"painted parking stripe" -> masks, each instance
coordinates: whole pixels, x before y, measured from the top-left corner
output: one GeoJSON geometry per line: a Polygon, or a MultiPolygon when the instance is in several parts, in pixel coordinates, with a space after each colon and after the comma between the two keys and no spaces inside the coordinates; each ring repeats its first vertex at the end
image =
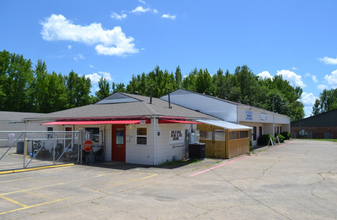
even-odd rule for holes
{"type": "Polygon", "coordinates": [[[245,157],[241,157],[231,161],[225,163],[217,166],[215,167],[210,168],[200,172],[190,175],[191,176],[195,176],[206,172],[212,170],[226,165],[242,159],[249,157],[250,156],[243,156],[245,157]]]}
{"type": "Polygon", "coordinates": [[[27,207],[27,205],[25,205],[17,201],[11,199],[7,197],[0,195],[0,198],[2,198],[8,201],[23,207],[27,207]]]}
{"type": "MultiPolygon", "coordinates": [[[[220,167],[230,164],[239,160],[241,160],[245,158],[249,157],[251,156],[245,156],[241,157],[231,161],[225,163],[211,168],[189,175],[192,177],[206,172],[207,172],[220,167]]],[[[294,140],[285,144],[279,146],[274,148],[269,149],[271,150],[276,149],[282,147],[286,145],[294,142],[298,140],[297,139],[295,140],[294,140]]],[[[263,152],[258,154],[257,155],[263,154],[261,153],[265,153],[263,152]]]]}

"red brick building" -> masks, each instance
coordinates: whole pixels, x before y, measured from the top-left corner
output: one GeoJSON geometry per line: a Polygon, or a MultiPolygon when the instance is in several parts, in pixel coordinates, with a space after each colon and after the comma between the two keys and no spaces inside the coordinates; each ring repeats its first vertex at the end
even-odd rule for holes
{"type": "Polygon", "coordinates": [[[318,138],[327,139],[337,139],[337,109],[320,114],[320,115],[313,116],[300,120],[291,123],[291,129],[292,137],[295,138],[309,138],[320,139],[318,138]]]}

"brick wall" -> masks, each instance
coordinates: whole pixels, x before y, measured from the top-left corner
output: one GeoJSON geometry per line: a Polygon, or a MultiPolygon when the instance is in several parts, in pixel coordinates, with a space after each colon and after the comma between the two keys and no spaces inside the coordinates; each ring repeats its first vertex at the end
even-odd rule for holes
{"type": "Polygon", "coordinates": [[[298,137],[299,135],[299,131],[302,130],[303,130],[308,133],[312,133],[314,139],[319,138],[325,138],[325,133],[330,133],[332,138],[336,139],[337,137],[337,127],[301,127],[301,129],[298,127],[291,127],[291,133],[297,133],[298,137]]]}

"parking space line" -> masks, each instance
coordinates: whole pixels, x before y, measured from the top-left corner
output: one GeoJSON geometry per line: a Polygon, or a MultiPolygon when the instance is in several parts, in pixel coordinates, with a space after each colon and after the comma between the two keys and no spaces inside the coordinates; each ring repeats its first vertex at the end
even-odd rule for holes
{"type": "Polygon", "coordinates": [[[30,192],[31,191],[25,191],[27,190],[23,191],[24,192],[30,194],[34,196],[36,196],[40,197],[54,200],[54,198],[52,198],[38,194],[30,192]]]}
{"type": "Polygon", "coordinates": [[[8,201],[21,206],[23,207],[27,207],[27,205],[25,205],[17,201],[11,199],[7,197],[0,195],[0,198],[2,198],[8,201]]]}
{"type": "MultiPolygon", "coordinates": [[[[31,192],[29,191],[48,187],[65,184],[68,182],[61,182],[59,183],[53,184],[45,186],[38,187],[27,189],[9,192],[4,193],[0,194],[0,198],[2,198],[12,203],[22,206],[21,208],[11,210],[3,212],[0,212],[0,216],[1,215],[18,211],[36,207],[46,205],[57,202],[77,197],[85,195],[86,194],[81,194],[61,199],[57,199],[55,200],[52,198],[42,195],[31,192]],[[19,202],[9,198],[4,195],[6,195],[18,193],[23,193],[21,192],[30,194],[34,196],[35,196],[41,197],[53,200],[48,202],[32,205],[25,205],[19,202]]],[[[125,179],[130,181],[128,183],[134,182],[140,181],[149,178],[153,177],[158,175],[159,174],[140,172],[135,172],[136,173],[141,174],[145,174],[149,175],[139,179],[134,179],[126,177],[120,176],[115,177],[115,178],[120,179],[125,179]]],[[[102,177],[116,174],[120,174],[133,173],[133,172],[128,171],[130,172],[119,172],[100,174],[97,176],[92,178],[102,177]]],[[[100,189],[103,190],[110,189],[116,187],[127,184],[127,183],[126,183],[118,183],[114,185],[106,188],[100,189]]],[[[29,179],[31,178],[23,178],[25,179],[21,179],[19,180],[29,179]]]]}
{"type": "Polygon", "coordinates": [[[0,182],[0,184],[3,183],[12,182],[24,180],[31,179],[33,178],[31,177],[27,178],[19,179],[4,181],[0,182]]]}
{"type": "Polygon", "coordinates": [[[153,177],[159,175],[157,174],[152,174],[152,175],[145,177],[144,177],[140,179],[145,179],[153,177]]]}
{"type": "Polygon", "coordinates": [[[78,196],[66,197],[68,198],[59,199],[47,202],[34,205],[28,206],[27,206],[20,208],[16,209],[3,212],[0,213],[0,215],[6,214],[9,213],[18,211],[27,209],[31,208],[45,205],[61,201],[77,197],[82,196],[80,195],[76,195],[78,196]]]}
{"type": "Polygon", "coordinates": [[[38,187],[27,189],[15,191],[9,192],[4,193],[0,194],[0,196],[12,194],[26,191],[31,190],[39,189],[47,187],[55,186],[58,185],[65,184],[65,182],[60,182],[62,183],[58,183],[50,185],[38,187]]]}

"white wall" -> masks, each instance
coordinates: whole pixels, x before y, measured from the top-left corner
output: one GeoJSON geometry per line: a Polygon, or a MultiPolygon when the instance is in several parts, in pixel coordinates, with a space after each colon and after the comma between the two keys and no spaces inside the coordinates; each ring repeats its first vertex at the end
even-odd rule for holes
{"type": "MultiPolygon", "coordinates": [[[[150,165],[154,165],[154,136],[155,134],[157,138],[156,159],[158,164],[164,163],[168,161],[172,161],[174,156],[178,160],[182,159],[185,155],[185,147],[177,147],[185,144],[184,143],[185,129],[190,129],[191,125],[189,124],[158,124],[157,129],[154,135],[153,123],[152,124],[140,125],[141,124],[134,125],[130,125],[130,127],[126,129],[126,135],[130,135],[130,142],[126,142],[126,162],[128,163],[150,165]],[[147,145],[136,145],[136,127],[147,127],[147,145]],[[171,131],[176,131],[178,130],[182,131],[183,135],[182,140],[175,143],[170,143],[171,131]],[[160,135],[158,137],[157,132],[160,131],[160,135]]],[[[196,129],[196,125],[193,125],[193,128],[196,129]]]]}
{"type": "Polygon", "coordinates": [[[140,164],[147,165],[153,165],[154,163],[154,149],[153,132],[154,132],[152,124],[130,124],[130,127],[126,128],[126,135],[128,135],[130,139],[130,142],[126,142],[126,163],[140,164]],[[137,145],[136,142],[136,128],[139,127],[146,127],[147,129],[147,145],[137,145]]]}
{"type": "Polygon", "coordinates": [[[269,123],[268,125],[267,123],[263,125],[264,133],[265,134],[267,134],[274,135],[273,130],[273,126],[274,128],[273,124],[269,123]]]}
{"type": "MultiPolygon", "coordinates": [[[[190,124],[160,124],[158,125],[158,129],[160,132],[160,136],[157,137],[157,164],[161,164],[170,161],[172,161],[174,156],[177,160],[181,160],[184,156],[185,158],[185,148],[184,144],[185,136],[185,129],[186,129],[190,130],[191,126],[190,124]],[[175,143],[170,142],[171,135],[171,131],[182,131],[183,137],[179,138],[179,140],[174,142],[175,143]]],[[[194,129],[195,131],[196,129],[196,125],[193,125],[194,129]]]]}
{"type": "Polygon", "coordinates": [[[252,122],[269,123],[273,123],[273,114],[269,113],[266,111],[260,111],[247,108],[241,106],[239,107],[238,108],[238,114],[239,122],[243,122],[241,121],[248,122],[252,122]],[[246,111],[249,111],[253,113],[253,115],[252,120],[246,118],[246,111]],[[266,114],[266,118],[262,118],[261,115],[261,113],[266,114]]]}
{"type": "Polygon", "coordinates": [[[290,122],[290,118],[285,116],[277,115],[273,116],[275,117],[274,120],[275,123],[284,124],[288,124],[289,126],[290,122]]]}

